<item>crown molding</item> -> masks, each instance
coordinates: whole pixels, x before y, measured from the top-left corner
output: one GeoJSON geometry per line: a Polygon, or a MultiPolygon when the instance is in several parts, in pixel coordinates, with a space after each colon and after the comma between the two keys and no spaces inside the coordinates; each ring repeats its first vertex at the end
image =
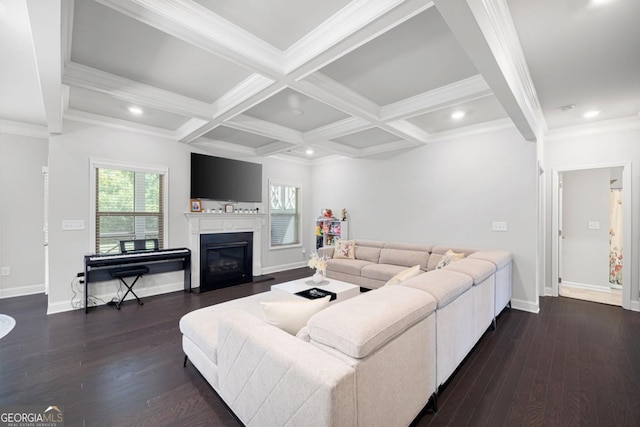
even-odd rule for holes
{"type": "Polygon", "coordinates": [[[374,146],[365,148],[360,150],[361,152],[360,157],[368,156],[391,152],[400,150],[408,148],[414,148],[417,146],[405,140],[399,140],[374,146]]]}
{"type": "Polygon", "coordinates": [[[199,118],[205,120],[212,120],[212,110],[211,105],[191,98],[131,80],[73,62],[66,65],[63,73],[62,82],[71,86],[98,92],[129,102],[189,117],[199,118]]]}
{"type": "Polygon", "coordinates": [[[183,0],[95,0],[100,3],[141,22],[148,24],[168,34],[226,59],[241,66],[251,69],[256,69],[263,74],[271,76],[279,76],[283,74],[283,56],[282,52],[261,39],[215,14],[208,9],[193,1],[183,0]]]}
{"type": "Polygon", "coordinates": [[[351,115],[368,120],[378,121],[379,117],[380,107],[376,104],[361,95],[321,73],[317,72],[300,81],[291,84],[292,88],[300,92],[305,95],[324,103],[336,109],[351,115]]]}
{"type": "Polygon", "coordinates": [[[248,132],[266,137],[283,142],[287,142],[297,145],[304,143],[302,132],[269,122],[258,119],[245,115],[240,114],[232,119],[225,122],[224,126],[238,130],[248,132]]]}
{"type": "Polygon", "coordinates": [[[10,134],[22,136],[41,138],[49,138],[49,132],[47,127],[42,125],[38,125],[2,119],[0,119],[0,133],[10,134]]]}
{"type": "Polygon", "coordinates": [[[337,155],[353,158],[354,157],[361,157],[362,150],[348,146],[344,144],[333,141],[328,140],[326,141],[318,141],[311,144],[313,146],[337,155]]]}
{"type": "Polygon", "coordinates": [[[175,131],[166,130],[155,127],[104,116],[71,109],[67,109],[64,114],[64,119],[93,125],[132,132],[176,141],[175,131]]]}
{"type": "Polygon", "coordinates": [[[429,133],[409,122],[405,120],[399,120],[391,122],[385,124],[384,130],[406,140],[413,145],[420,145],[429,141],[429,133]]]}
{"type": "Polygon", "coordinates": [[[210,148],[236,154],[247,155],[252,156],[256,156],[256,150],[252,148],[239,145],[218,140],[213,140],[206,138],[200,138],[192,144],[194,146],[210,148]]]}
{"type": "Polygon", "coordinates": [[[318,70],[375,38],[399,25],[416,15],[433,6],[433,1],[421,0],[406,0],[401,2],[395,1],[359,1],[353,2],[338,12],[293,45],[284,52],[285,60],[284,72],[295,80],[299,80],[318,70]],[[386,12],[380,12],[386,8],[386,12]]]}
{"type": "Polygon", "coordinates": [[[277,85],[274,89],[265,93],[264,91],[276,84],[276,80],[268,78],[256,73],[254,73],[223,95],[212,104],[213,118],[219,118],[224,114],[236,109],[241,105],[243,111],[284,89],[286,86],[282,84],[277,85]],[[263,92],[262,97],[253,100],[252,105],[246,106],[241,104],[255,97],[263,92]]]}
{"type": "Polygon", "coordinates": [[[535,133],[539,136],[548,129],[526,61],[506,0],[475,0],[469,2],[477,7],[482,5],[494,33],[489,33],[485,27],[485,36],[492,35],[494,39],[489,38],[488,41],[501,69],[509,71],[504,73],[506,79],[535,133]]]}
{"type": "Polygon", "coordinates": [[[257,155],[262,156],[269,156],[280,153],[288,151],[297,146],[297,144],[293,144],[288,142],[282,141],[274,141],[257,148],[255,151],[257,155]]]}
{"type": "Polygon", "coordinates": [[[201,120],[200,119],[193,118],[189,120],[175,131],[175,136],[180,142],[189,143],[193,142],[194,139],[202,135],[194,136],[193,135],[211,123],[210,121],[201,120]]]}
{"type": "Polygon", "coordinates": [[[305,141],[311,143],[318,141],[322,141],[337,138],[359,132],[373,128],[375,126],[369,121],[355,117],[351,117],[317,128],[307,132],[303,136],[305,141]]]}
{"type": "Polygon", "coordinates": [[[299,157],[295,155],[284,152],[280,153],[269,156],[271,158],[282,161],[298,164],[306,166],[311,166],[315,160],[306,158],[299,157]]]}
{"type": "Polygon", "coordinates": [[[507,129],[513,129],[515,126],[510,118],[504,118],[488,122],[481,123],[456,129],[430,134],[428,143],[433,143],[468,137],[486,133],[495,132],[507,129]]]}
{"type": "Polygon", "coordinates": [[[481,75],[477,75],[446,85],[382,107],[381,110],[381,119],[385,121],[404,119],[446,108],[456,104],[473,100],[492,95],[493,93],[484,79],[481,75]]]}
{"type": "Polygon", "coordinates": [[[607,133],[612,133],[633,130],[640,130],[640,115],[636,115],[617,119],[607,120],[551,130],[545,134],[544,141],[547,142],[586,136],[607,133]]]}

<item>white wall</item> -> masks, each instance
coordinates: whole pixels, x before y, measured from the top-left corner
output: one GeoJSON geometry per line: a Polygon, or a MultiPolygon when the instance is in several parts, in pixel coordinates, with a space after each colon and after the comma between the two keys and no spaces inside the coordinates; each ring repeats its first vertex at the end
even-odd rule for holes
{"type": "MultiPolygon", "coordinates": [[[[50,191],[50,284],[49,313],[72,309],[71,303],[73,298],[72,283],[78,272],[83,271],[83,255],[94,252],[90,244],[91,239],[90,196],[90,158],[115,161],[169,167],[168,202],[168,238],[166,245],[170,247],[187,247],[189,242],[188,223],[184,213],[189,210],[190,167],[190,152],[199,150],[173,140],[73,122],[65,122],[63,135],[51,137],[49,153],[50,191]],[[87,227],[83,230],[73,231],[61,231],[62,220],[83,219],[87,227]]],[[[270,159],[264,161],[263,176],[263,194],[266,194],[267,180],[273,177],[296,180],[306,186],[309,182],[308,167],[270,159]]],[[[136,293],[141,296],[182,289],[182,272],[145,276],[136,286],[136,293]]],[[[302,266],[301,249],[279,251],[277,255],[263,249],[263,268],[276,270],[296,264],[302,266]]],[[[90,295],[97,295],[107,299],[114,297],[118,282],[100,282],[91,286],[90,295]]],[[[265,222],[263,229],[263,242],[268,242],[268,228],[265,222]]],[[[266,213],[267,197],[260,206],[262,212],[266,213]]],[[[260,161],[254,158],[247,161],[260,161]]]]}
{"type": "MultiPolygon", "coordinates": [[[[631,248],[625,248],[625,258],[629,263],[631,274],[629,281],[632,308],[638,310],[640,306],[638,302],[638,243],[640,238],[638,214],[640,207],[640,197],[636,187],[640,182],[640,128],[592,132],[547,138],[545,145],[545,162],[547,171],[551,173],[554,169],[575,168],[587,168],[605,164],[631,162],[631,183],[624,182],[624,186],[630,185],[632,194],[631,209],[634,214],[629,222],[625,218],[625,228],[628,223],[632,231],[632,243],[631,248]]],[[[552,231],[552,214],[554,205],[552,188],[553,174],[547,172],[547,198],[546,202],[547,226],[546,235],[551,237],[552,231]]],[[[547,291],[551,285],[552,279],[552,240],[550,237],[547,241],[546,277],[547,291]]]]}
{"type": "Polygon", "coordinates": [[[610,188],[610,168],[601,168],[562,172],[563,197],[562,222],[563,240],[562,267],[561,276],[564,283],[593,286],[608,287],[609,241],[609,210],[610,188]],[[596,222],[600,225],[598,229],[591,229],[587,226],[589,222],[596,222]]]}
{"type": "Polygon", "coordinates": [[[324,208],[330,208],[337,212],[344,207],[349,211],[351,237],[432,244],[457,245],[505,249],[513,252],[515,257],[513,274],[514,284],[513,296],[515,307],[537,312],[538,306],[536,286],[536,163],[536,145],[523,139],[514,128],[480,135],[435,143],[414,149],[387,160],[363,159],[350,159],[314,166],[312,175],[313,208],[312,219],[324,208]],[[491,230],[492,221],[508,221],[508,232],[495,232],[491,230]]]}
{"type": "Polygon", "coordinates": [[[0,133],[0,265],[10,268],[10,276],[0,277],[0,298],[44,292],[44,251],[43,247],[44,237],[43,231],[44,221],[44,193],[42,168],[47,165],[48,147],[47,139],[6,134],[0,133]]]}

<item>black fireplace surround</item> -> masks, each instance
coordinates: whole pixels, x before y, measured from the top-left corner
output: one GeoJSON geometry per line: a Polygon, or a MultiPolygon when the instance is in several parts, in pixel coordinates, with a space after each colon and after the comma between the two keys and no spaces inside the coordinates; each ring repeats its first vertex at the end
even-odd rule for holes
{"type": "Polygon", "coordinates": [[[200,239],[200,293],[230,286],[252,282],[253,274],[252,275],[253,232],[235,232],[233,233],[223,233],[201,234],[200,239]]]}

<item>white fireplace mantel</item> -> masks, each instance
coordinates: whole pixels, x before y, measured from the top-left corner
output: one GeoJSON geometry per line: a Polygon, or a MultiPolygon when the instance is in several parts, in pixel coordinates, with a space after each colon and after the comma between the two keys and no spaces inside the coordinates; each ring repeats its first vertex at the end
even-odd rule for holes
{"type": "Polygon", "coordinates": [[[261,246],[262,228],[265,214],[242,214],[210,213],[184,213],[189,223],[189,245],[192,255],[192,281],[193,287],[200,287],[200,235],[205,234],[220,233],[253,232],[253,260],[252,267],[254,276],[258,276],[262,274],[261,269],[261,246]]]}

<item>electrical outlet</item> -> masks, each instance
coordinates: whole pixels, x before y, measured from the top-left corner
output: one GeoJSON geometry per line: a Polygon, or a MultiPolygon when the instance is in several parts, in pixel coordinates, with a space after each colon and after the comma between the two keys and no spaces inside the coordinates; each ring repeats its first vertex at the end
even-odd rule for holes
{"type": "Polygon", "coordinates": [[[509,229],[508,228],[507,222],[494,221],[493,223],[492,221],[492,231],[496,231],[505,232],[509,229]]]}
{"type": "Polygon", "coordinates": [[[302,253],[303,255],[306,254],[306,249],[304,248],[302,248],[302,253]]]}
{"type": "Polygon", "coordinates": [[[10,267],[2,267],[1,270],[1,276],[9,276],[10,274],[10,267]]]}

